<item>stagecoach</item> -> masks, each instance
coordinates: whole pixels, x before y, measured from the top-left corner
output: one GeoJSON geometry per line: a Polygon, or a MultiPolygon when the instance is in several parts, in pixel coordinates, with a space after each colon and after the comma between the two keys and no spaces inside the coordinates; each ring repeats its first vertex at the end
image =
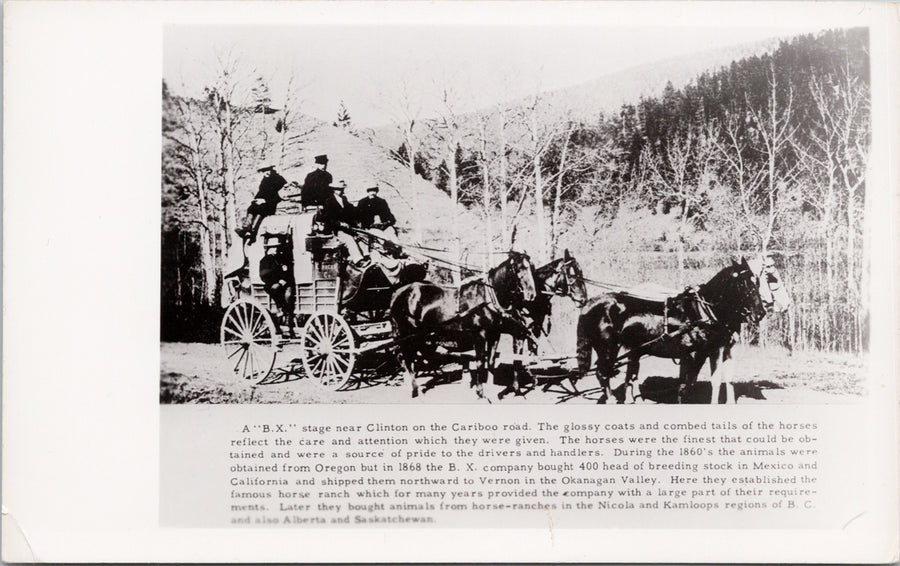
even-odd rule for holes
{"type": "MultiPolygon", "coordinates": [[[[608,352],[581,331],[589,332],[590,314],[582,310],[578,331],[579,352],[587,353],[586,361],[579,358],[577,372],[566,369],[573,357],[539,355],[535,348],[530,356],[518,354],[498,365],[494,340],[485,352],[458,351],[439,355],[437,344],[447,340],[447,333],[470,336],[486,329],[478,324],[508,325],[513,322],[520,340],[526,323],[519,313],[529,311],[535,333],[543,326],[540,314],[549,315],[549,296],[569,296],[581,307],[585,299],[585,281],[610,289],[614,286],[584,279],[576,260],[567,254],[535,270],[525,255],[512,252],[506,260],[476,283],[485,294],[481,307],[493,302],[495,321],[486,321],[477,305],[450,315],[439,329],[428,327],[392,328],[391,295],[405,279],[403,269],[415,264],[384,255],[363,270],[352,265],[337,238],[315,231],[315,210],[291,214],[277,214],[264,219],[256,243],[243,246],[244,266],[226,278],[226,292],[231,299],[222,319],[220,338],[236,374],[257,384],[270,378],[278,355],[290,353],[291,374],[300,363],[306,376],[332,389],[344,388],[356,371],[373,366],[372,362],[389,367],[388,376],[400,367],[394,353],[399,353],[413,384],[413,395],[417,392],[411,361],[431,372],[444,373],[447,363],[462,363],[495,374],[510,373],[517,392],[520,373],[531,379],[533,386],[544,380],[544,389],[592,373],[589,346],[597,349],[603,398],[610,398],[609,378],[623,363],[630,363],[626,383],[635,380],[639,359],[648,355],[675,357],[682,355],[652,350],[675,340],[682,341],[725,316],[704,314],[679,320],[680,309],[668,307],[673,299],[650,300],[623,289],[608,296],[616,300],[644,300],[645,310],[661,317],[664,329],[676,322],[677,329],[646,338],[645,343],[625,345],[627,353],[620,355],[618,340],[608,352]],[[285,312],[268,292],[260,272],[260,261],[275,240],[289,259],[293,284],[289,312],[285,312]],[[531,277],[522,273],[533,273],[533,303],[514,306],[496,304],[501,291],[507,292],[531,277]],[[506,273],[507,278],[489,279],[503,272],[503,265],[519,265],[506,273]],[[474,313],[484,319],[469,328],[466,318],[474,313]],[[422,343],[431,343],[435,356],[423,356],[422,343]]],[[[751,272],[768,274],[739,297],[719,304],[726,311],[734,309],[741,321],[746,318],[745,297],[755,298],[758,310],[761,291],[771,294],[772,280],[781,280],[773,266],[751,269],[746,262],[723,269],[714,281],[724,273],[744,274],[748,282],[751,272]]],[[[685,305],[716,305],[687,292],[685,305]]],[[[683,353],[697,356],[697,348],[682,345],[683,353]]],[[[464,297],[465,285],[456,291],[464,297]]],[[[577,389],[567,394],[582,395],[577,389]]]]}
{"type": "Polygon", "coordinates": [[[345,253],[335,236],[315,233],[315,210],[290,214],[278,214],[264,218],[256,242],[243,248],[244,266],[226,278],[226,292],[230,298],[221,323],[220,340],[235,374],[254,383],[264,382],[272,375],[279,354],[291,354],[289,363],[301,363],[305,374],[327,387],[338,389],[347,384],[358,364],[367,362],[367,354],[384,351],[384,345],[390,342],[391,328],[387,315],[392,289],[405,262],[383,256],[381,262],[359,269],[346,260],[345,253]],[[260,261],[273,240],[284,246],[293,278],[293,303],[291,316],[285,316],[275,299],[268,293],[260,273],[260,261]]]}

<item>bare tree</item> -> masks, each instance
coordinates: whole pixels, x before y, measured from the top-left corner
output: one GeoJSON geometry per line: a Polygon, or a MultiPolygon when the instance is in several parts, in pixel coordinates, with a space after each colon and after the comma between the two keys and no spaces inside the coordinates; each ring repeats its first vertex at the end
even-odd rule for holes
{"type": "Polygon", "coordinates": [[[254,76],[253,71],[244,67],[239,59],[230,51],[224,51],[216,54],[214,83],[204,89],[211,110],[212,126],[217,136],[219,152],[219,162],[222,179],[225,237],[226,246],[230,246],[233,232],[237,225],[236,200],[236,182],[246,150],[242,145],[248,132],[252,126],[251,118],[255,113],[255,108],[251,106],[254,94],[254,85],[250,84],[250,77],[254,76]]]}
{"type": "Polygon", "coordinates": [[[793,118],[794,91],[792,85],[788,84],[786,100],[780,100],[777,76],[774,68],[774,64],[770,63],[768,77],[769,95],[765,108],[754,108],[748,101],[748,110],[759,143],[757,150],[763,155],[765,163],[765,182],[762,186],[763,196],[762,210],[765,222],[761,240],[761,248],[764,253],[770,245],[777,220],[784,211],[797,204],[793,200],[798,186],[800,166],[799,161],[791,159],[792,150],[795,145],[795,135],[799,127],[793,118]]]}
{"type": "Polygon", "coordinates": [[[547,216],[545,206],[545,181],[543,177],[543,157],[557,134],[554,123],[545,121],[541,114],[547,111],[539,95],[535,94],[527,110],[529,142],[529,151],[533,181],[533,194],[537,236],[537,256],[540,261],[546,261],[549,257],[548,249],[549,233],[547,226],[547,216]]]}
{"type": "Polygon", "coordinates": [[[485,114],[479,121],[479,138],[478,159],[481,176],[482,193],[481,198],[484,217],[484,268],[487,269],[488,257],[493,250],[493,225],[492,221],[493,211],[491,164],[494,160],[489,149],[491,114],[485,114]]]}
{"type": "Polygon", "coordinates": [[[195,215],[190,222],[200,227],[201,268],[203,275],[203,296],[207,304],[214,304],[216,288],[216,268],[213,260],[214,232],[210,224],[209,189],[208,177],[210,170],[207,164],[208,154],[207,138],[210,133],[204,125],[202,107],[195,101],[179,97],[174,102],[173,108],[176,113],[177,128],[165,131],[164,136],[181,150],[174,153],[189,174],[193,185],[193,194],[196,199],[195,215]]]}
{"type": "Polygon", "coordinates": [[[679,284],[684,284],[686,267],[685,263],[688,234],[693,230],[702,210],[712,171],[711,166],[714,152],[713,135],[708,132],[699,132],[694,128],[688,128],[667,140],[663,150],[656,150],[646,147],[641,156],[641,164],[647,172],[657,198],[661,199],[677,207],[678,226],[677,244],[679,284]]]}
{"type": "Polygon", "coordinates": [[[829,303],[838,295],[845,296],[855,313],[855,331],[852,338],[856,349],[862,349],[862,318],[866,303],[862,299],[860,252],[858,248],[862,201],[861,189],[864,185],[869,139],[869,99],[868,86],[845,65],[835,77],[811,77],[810,90],[814,103],[808,146],[796,145],[806,169],[806,176],[811,179],[805,195],[806,201],[818,210],[826,249],[826,286],[829,303]],[[843,282],[837,282],[833,267],[842,263],[846,265],[843,282]],[[843,233],[844,254],[838,253],[839,239],[832,236],[836,233],[843,233]]]}
{"type": "MultiPolygon", "coordinates": [[[[438,117],[434,124],[435,133],[440,143],[440,152],[447,167],[447,187],[450,194],[453,210],[453,217],[457,218],[460,212],[459,201],[459,181],[456,160],[457,151],[462,145],[465,134],[459,113],[457,109],[459,95],[448,86],[440,90],[440,100],[441,104],[438,117]]],[[[459,222],[452,222],[452,251],[455,263],[462,258],[459,228],[459,222]]],[[[453,268],[454,283],[458,285],[460,278],[460,268],[453,268]]]]}
{"type": "MultiPolygon", "coordinates": [[[[421,102],[407,79],[401,79],[399,83],[399,92],[391,109],[391,113],[395,119],[396,126],[403,139],[407,150],[406,159],[410,189],[414,186],[417,176],[416,171],[416,160],[419,153],[420,140],[417,128],[420,124],[421,108],[421,102]]],[[[413,228],[416,240],[422,242],[423,234],[418,194],[414,189],[409,191],[412,198],[411,204],[414,211],[413,228]]]]}
{"type": "Polygon", "coordinates": [[[299,144],[313,131],[313,127],[303,128],[301,109],[303,101],[303,93],[307,85],[298,81],[294,72],[292,71],[284,88],[283,102],[280,107],[274,130],[280,134],[278,157],[279,165],[285,166],[285,160],[295,145],[299,144]]]}

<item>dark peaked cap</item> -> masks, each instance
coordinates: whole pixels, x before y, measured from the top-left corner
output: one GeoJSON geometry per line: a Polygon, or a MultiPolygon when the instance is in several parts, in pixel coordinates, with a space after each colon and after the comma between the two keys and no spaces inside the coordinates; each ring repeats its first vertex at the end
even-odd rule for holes
{"type": "Polygon", "coordinates": [[[315,163],[318,164],[326,164],[328,163],[328,159],[327,155],[323,154],[321,155],[315,156],[315,163]]]}

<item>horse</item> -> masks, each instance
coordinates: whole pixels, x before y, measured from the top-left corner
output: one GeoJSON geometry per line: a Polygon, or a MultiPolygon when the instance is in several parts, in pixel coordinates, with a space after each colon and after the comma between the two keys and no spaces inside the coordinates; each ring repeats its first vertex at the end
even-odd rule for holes
{"type": "Polygon", "coordinates": [[[634,402],[633,385],[638,375],[641,356],[647,355],[681,360],[679,380],[683,386],[691,379],[691,372],[695,369],[690,361],[697,352],[711,352],[726,345],[744,322],[756,323],[766,314],[759,293],[759,279],[743,257],[740,263],[735,262],[719,271],[711,280],[697,288],[689,288],[677,296],[662,301],[650,300],[622,291],[604,294],[592,300],[582,309],[577,326],[577,359],[580,372],[589,372],[592,350],[598,357],[596,371],[603,393],[599,402],[605,402],[611,397],[610,378],[618,374],[619,359],[628,359],[625,382],[626,398],[634,402]],[[624,348],[626,352],[620,358],[619,349],[624,348]]]}
{"type": "MultiPolygon", "coordinates": [[[[577,261],[566,248],[563,257],[554,260],[536,269],[535,274],[536,295],[534,299],[524,305],[530,320],[529,326],[534,337],[539,338],[541,334],[548,334],[550,330],[550,316],[552,312],[551,297],[569,297],[579,309],[587,302],[587,294],[581,268],[577,261]]],[[[522,353],[526,342],[517,339],[514,343],[514,352],[522,353]]],[[[537,343],[534,339],[527,342],[531,355],[537,354],[537,343]]]]}
{"type": "MultiPolygon", "coordinates": [[[[682,361],[685,371],[688,375],[687,386],[693,386],[707,359],[709,361],[713,395],[711,402],[715,403],[720,400],[727,404],[735,401],[734,392],[731,382],[728,361],[732,360],[732,348],[736,342],[734,333],[729,339],[719,346],[700,350],[682,361]],[[723,381],[726,385],[724,397],[719,394],[723,381]],[[717,374],[721,359],[722,371],[717,374]]],[[[759,279],[759,292],[766,314],[776,314],[784,312],[790,307],[792,300],[786,285],[770,254],[762,254],[747,263],[759,279]]]]}
{"type": "Polygon", "coordinates": [[[523,302],[533,300],[535,295],[533,268],[527,255],[512,251],[504,262],[489,271],[486,281],[469,285],[468,301],[479,291],[475,289],[481,286],[485,299],[459,311],[460,302],[441,287],[430,283],[416,282],[401,287],[394,292],[391,299],[390,312],[394,337],[413,397],[418,397],[417,371],[420,366],[432,363],[439,357],[437,352],[438,342],[449,342],[456,351],[474,350],[477,371],[472,374],[478,397],[484,398],[483,385],[491,368],[501,334],[510,334],[516,337],[529,336],[528,328],[513,315],[523,302]]]}
{"type": "Polygon", "coordinates": [[[527,254],[510,250],[507,254],[507,258],[499,265],[491,269],[483,276],[477,276],[467,279],[460,285],[459,292],[458,307],[460,311],[465,311],[481,303],[490,302],[501,310],[520,314],[526,304],[534,300],[536,295],[535,272],[533,264],[527,254]]]}
{"type": "Polygon", "coordinates": [[[416,282],[399,289],[392,298],[390,313],[399,356],[404,368],[407,382],[413,398],[419,395],[418,372],[426,367],[437,365],[443,356],[438,353],[438,346],[450,344],[449,348],[456,352],[473,351],[475,369],[471,371],[471,383],[475,385],[478,399],[485,398],[483,384],[487,381],[501,334],[510,334],[517,337],[528,337],[529,331],[525,325],[486,302],[458,314],[453,314],[453,302],[441,287],[428,283],[416,282]]]}

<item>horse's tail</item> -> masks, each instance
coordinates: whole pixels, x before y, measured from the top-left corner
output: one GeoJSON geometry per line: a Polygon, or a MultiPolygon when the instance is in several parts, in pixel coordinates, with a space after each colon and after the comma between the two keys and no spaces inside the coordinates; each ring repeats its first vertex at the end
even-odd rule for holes
{"type": "Polygon", "coordinates": [[[577,327],[576,355],[579,371],[586,371],[590,369],[592,351],[596,346],[601,349],[597,351],[598,357],[598,363],[605,372],[610,368],[603,368],[609,360],[604,359],[609,354],[605,350],[617,351],[618,347],[615,329],[620,326],[622,310],[620,306],[613,297],[608,296],[593,302],[582,310],[578,320],[577,327]]]}
{"type": "Polygon", "coordinates": [[[410,295],[414,290],[414,285],[406,285],[396,290],[392,296],[389,310],[393,333],[395,338],[405,335],[413,325],[411,318],[410,308],[411,300],[410,295]]]}
{"type": "Polygon", "coordinates": [[[590,337],[591,326],[595,327],[596,316],[593,309],[584,311],[578,317],[577,330],[576,355],[579,372],[585,372],[590,369],[593,346],[590,337]]]}

